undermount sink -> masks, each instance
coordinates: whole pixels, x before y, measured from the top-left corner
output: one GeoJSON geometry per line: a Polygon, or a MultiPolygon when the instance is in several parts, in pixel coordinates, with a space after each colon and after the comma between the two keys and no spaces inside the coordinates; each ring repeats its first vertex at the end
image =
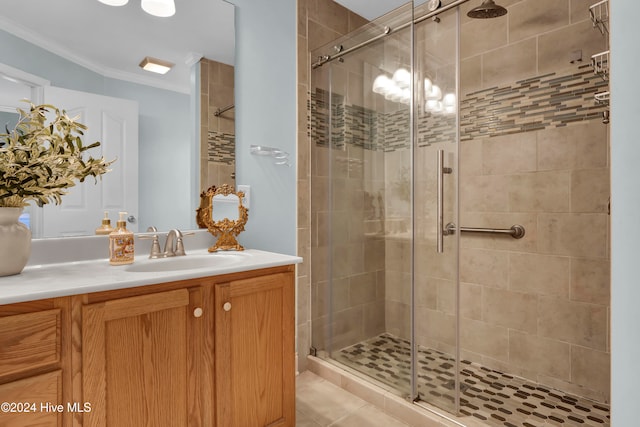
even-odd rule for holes
{"type": "Polygon", "coordinates": [[[224,253],[219,252],[215,253],[202,255],[190,255],[175,257],[156,259],[148,259],[126,267],[126,271],[133,272],[161,272],[191,270],[205,268],[221,268],[239,263],[243,260],[243,256],[239,253],[224,253]]]}

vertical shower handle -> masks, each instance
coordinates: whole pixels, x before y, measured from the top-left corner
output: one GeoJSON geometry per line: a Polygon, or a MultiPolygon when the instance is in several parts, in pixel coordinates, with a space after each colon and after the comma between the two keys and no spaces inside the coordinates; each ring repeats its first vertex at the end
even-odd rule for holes
{"type": "Polygon", "coordinates": [[[448,174],[452,173],[452,169],[444,166],[444,150],[440,149],[437,153],[437,231],[437,253],[444,253],[444,248],[443,241],[445,233],[444,224],[444,174],[448,174]]]}

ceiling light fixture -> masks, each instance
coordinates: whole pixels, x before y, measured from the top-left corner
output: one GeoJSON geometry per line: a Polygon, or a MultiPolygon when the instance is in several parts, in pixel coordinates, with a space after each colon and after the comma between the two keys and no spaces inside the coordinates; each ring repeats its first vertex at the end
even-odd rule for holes
{"type": "Polygon", "coordinates": [[[146,57],[140,62],[139,66],[145,70],[148,71],[161,74],[166,74],[175,64],[170,62],[150,57],[146,57]]]}
{"type": "Polygon", "coordinates": [[[102,3],[111,6],[122,6],[127,4],[128,2],[128,0],[98,0],[102,3]]]}
{"type": "MultiPolygon", "coordinates": [[[[176,11],[174,0],[141,0],[141,7],[145,12],[158,17],[169,17],[174,15],[176,11]]],[[[112,6],[122,6],[127,4],[129,0],[97,0],[104,4],[112,6]]]]}
{"type": "Polygon", "coordinates": [[[174,15],[176,11],[175,6],[174,0],[141,0],[141,6],[144,11],[152,15],[159,17],[169,17],[174,15]]]}

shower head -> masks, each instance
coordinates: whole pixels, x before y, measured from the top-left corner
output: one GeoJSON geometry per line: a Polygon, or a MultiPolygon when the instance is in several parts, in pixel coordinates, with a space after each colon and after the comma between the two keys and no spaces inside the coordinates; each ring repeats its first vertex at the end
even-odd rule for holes
{"type": "Polygon", "coordinates": [[[499,17],[507,14],[507,9],[501,6],[495,4],[494,0],[483,0],[482,4],[479,6],[470,10],[467,14],[470,18],[474,18],[485,19],[499,17]]]}

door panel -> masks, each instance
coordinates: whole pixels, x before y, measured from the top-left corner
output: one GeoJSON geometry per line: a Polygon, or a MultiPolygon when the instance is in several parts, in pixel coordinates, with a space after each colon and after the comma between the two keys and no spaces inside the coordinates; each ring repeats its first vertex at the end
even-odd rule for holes
{"type": "MultiPolygon", "coordinates": [[[[138,108],[137,103],[133,101],[48,86],[44,90],[44,102],[65,110],[72,117],[78,116],[78,121],[88,126],[83,139],[85,146],[100,140],[101,146],[89,152],[94,157],[104,156],[108,160],[117,159],[110,167],[111,171],[94,181],[91,177],[71,188],[60,205],[50,204],[41,209],[32,208],[34,237],[53,237],[87,235],[94,234],[95,229],[100,223],[104,211],[108,211],[114,224],[119,211],[126,211],[130,215],[136,217],[138,213],[138,108]]],[[[129,222],[127,226],[133,232],[137,231],[137,224],[129,222]]]]}

